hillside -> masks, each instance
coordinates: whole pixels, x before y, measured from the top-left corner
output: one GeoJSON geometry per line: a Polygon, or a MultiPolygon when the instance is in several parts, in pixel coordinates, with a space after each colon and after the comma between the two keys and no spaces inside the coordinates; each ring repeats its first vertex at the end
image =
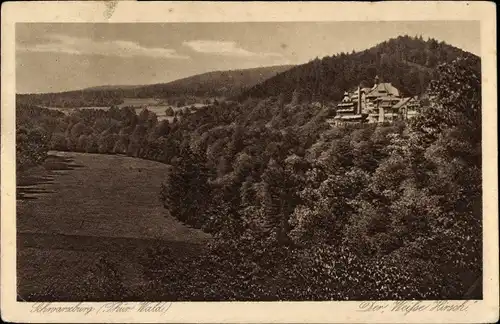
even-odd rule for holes
{"type": "Polygon", "coordinates": [[[299,65],[259,84],[240,95],[238,99],[243,100],[249,98],[265,98],[273,96],[284,96],[287,101],[291,100],[293,94],[296,89],[303,100],[340,100],[345,90],[354,88],[361,84],[365,86],[371,86],[376,75],[386,82],[390,82],[399,89],[404,96],[421,94],[425,91],[430,81],[435,78],[436,67],[443,63],[448,63],[461,56],[473,57],[479,63],[479,57],[442,42],[432,39],[425,41],[420,37],[401,36],[381,43],[369,49],[360,52],[344,53],[337,55],[313,60],[303,65],[299,65]]]}
{"type": "Polygon", "coordinates": [[[86,91],[105,90],[121,90],[134,89],[142,86],[138,85],[101,85],[103,86],[99,86],[89,87],[82,90],[86,91]]]}
{"type": "Polygon", "coordinates": [[[159,97],[165,97],[183,95],[188,95],[200,97],[231,97],[239,94],[243,91],[252,87],[293,67],[290,65],[275,66],[229,71],[215,71],[197,75],[177,80],[167,83],[156,84],[143,86],[127,91],[131,96],[140,98],[159,97]]]}
{"type": "Polygon", "coordinates": [[[227,71],[214,71],[177,80],[170,82],[150,85],[124,86],[114,85],[93,87],[75,91],[41,94],[17,94],[17,101],[22,104],[61,107],[106,106],[114,105],[122,103],[124,98],[178,98],[195,97],[203,99],[218,97],[231,97],[239,95],[244,90],[252,87],[291,68],[289,65],[227,71]]]}
{"type": "Polygon", "coordinates": [[[48,300],[50,296],[70,296],[76,289],[67,285],[69,276],[56,276],[55,266],[63,272],[84,263],[78,274],[97,273],[102,280],[102,292],[94,293],[93,277],[84,277],[77,289],[92,300],[96,295],[111,300],[238,301],[414,300],[483,299],[481,282],[483,261],[482,246],[483,226],[481,76],[477,69],[478,58],[469,57],[436,67],[429,91],[433,105],[423,108],[410,122],[378,123],[357,123],[339,127],[326,123],[331,109],[306,103],[286,104],[280,98],[273,97],[262,100],[218,101],[169,121],[159,120],[152,111],[113,107],[109,109],[75,109],[66,114],[37,107],[18,107],[16,119],[16,168],[21,174],[29,166],[42,164],[49,150],[93,153],[116,154],[105,158],[84,154],[66,167],[57,163],[68,174],[50,177],[42,173],[43,188],[27,186],[37,174],[31,172],[18,192],[24,200],[18,203],[18,228],[26,233],[34,223],[40,233],[20,234],[20,296],[48,300]],[[206,249],[195,255],[184,250],[180,258],[170,243],[148,244],[152,249],[144,252],[144,236],[169,239],[168,233],[184,235],[172,225],[173,218],[193,229],[201,229],[212,237],[206,249]],[[98,249],[110,252],[93,268],[97,255],[76,259],[72,251],[54,257],[48,252],[29,254],[28,249],[70,249],[78,245],[83,254],[98,249]],[[144,269],[142,278],[147,285],[137,285],[136,269],[144,269]],[[142,159],[124,161],[122,154],[142,159]],[[29,198],[36,194],[47,195],[35,200],[29,198]],[[79,194],[82,182],[90,184],[79,194]],[[50,267],[38,273],[41,264],[50,267]],[[53,275],[48,282],[43,274],[53,275]],[[162,214],[171,218],[162,222],[162,214]]]}

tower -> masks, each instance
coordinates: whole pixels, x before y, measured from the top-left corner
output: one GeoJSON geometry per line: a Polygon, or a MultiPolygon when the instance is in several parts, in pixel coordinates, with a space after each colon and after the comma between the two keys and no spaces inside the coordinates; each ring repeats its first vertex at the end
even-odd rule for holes
{"type": "Polygon", "coordinates": [[[361,94],[361,90],[360,86],[358,86],[357,91],[357,96],[358,100],[357,105],[357,112],[355,113],[360,114],[362,113],[362,108],[361,104],[362,99],[361,94]]]}

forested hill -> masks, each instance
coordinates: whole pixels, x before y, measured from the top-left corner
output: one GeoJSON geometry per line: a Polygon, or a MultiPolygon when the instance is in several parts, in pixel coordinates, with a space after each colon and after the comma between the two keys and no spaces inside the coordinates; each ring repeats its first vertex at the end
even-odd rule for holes
{"type": "Polygon", "coordinates": [[[470,57],[479,64],[479,57],[450,45],[433,39],[425,41],[420,37],[402,36],[388,40],[362,52],[343,53],[333,56],[328,56],[321,59],[317,58],[305,64],[297,66],[263,82],[239,95],[240,100],[251,98],[265,98],[275,96],[283,96],[286,101],[291,100],[293,92],[297,90],[303,99],[308,101],[335,100],[340,100],[344,92],[361,84],[365,86],[371,86],[376,75],[386,82],[390,82],[399,89],[404,96],[421,94],[425,91],[430,81],[435,78],[436,69],[440,64],[451,62],[458,57],[470,57]]]}
{"type": "MultiPolygon", "coordinates": [[[[76,109],[68,113],[17,104],[16,123],[16,169],[21,172],[44,161],[49,150],[127,155],[162,162],[171,166],[164,175],[159,197],[168,215],[190,226],[210,233],[213,237],[203,258],[174,258],[168,246],[145,254],[143,266],[147,289],[137,288],[138,294],[119,289],[122,296],[144,296],[146,290],[154,293],[150,299],[173,300],[247,301],[264,300],[342,300],[483,299],[481,282],[483,260],[482,249],[482,137],[481,74],[476,70],[477,58],[468,56],[436,67],[436,78],[429,84],[430,104],[423,107],[418,115],[406,122],[353,124],[344,126],[330,126],[327,122],[330,110],[317,105],[302,102],[286,104],[277,97],[240,102],[232,101],[215,101],[204,108],[159,121],[155,112],[144,109],[139,113],[130,107],[103,109],[76,109]]],[[[119,277],[112,268],[107,282],[127,283],[127,277],[119,277]]],[[[140,222],[150,222],[146,216],[140,222]]]]}
{"type": "Polygon", "coordinates": [[[272,77],[293,67],[292,65],[282,65],[280,66],[275,66],[236,70],[224,71],[214,71],[185,78],[166,83],[149,85],[129,90],[128,92],[131,96],[140,98],[177,96],[178,95],[189,95],[201,97],[231,97],[239,94],[244,90],[248,89],[272,77]]]}
{"type": "Polygon", "coordinates": [[[162,98],[190,97],[205,98],[222,97],[233,97],[245,90],[293,67],[289,65],[264,67],[227,71],[217,71],[196,75],[166,83],[132,86],[128,85],[124,86],[116,85],[95,87],[74,91],[40,94],[17,94],[17,101],[21,104],[62,107],[105,106],[120,104],[124,98],[162,98]]]}

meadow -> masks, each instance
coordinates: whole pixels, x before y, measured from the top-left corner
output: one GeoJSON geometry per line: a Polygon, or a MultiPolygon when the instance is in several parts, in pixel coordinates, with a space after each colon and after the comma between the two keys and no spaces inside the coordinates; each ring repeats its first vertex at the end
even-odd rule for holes
{"type": "MultiPolygon", "coordinates": [[[[209,236],[198,230],[194,230],[169,217],[158,198],[158,192],[168,165],[130,157],[90,154],[51,152],[43,165],[30,169],[28,173],[18,175],[17,225],[18,231],[18,300],[82,300],[104,300],[110,293],[116,299],[125,284],[128,291],[142,292],[147,286],[139,259],[147,254],[148,249],[161,247],[168,248],[172,256],[183,258],[203,252],[204,244],[209,236]]],[[[127,294],[122,294],[120,298],[127,299],[127,294]]],[[[143,296],[148,294],[138,293],[143,296]]]]}
{"type": "MultiPolygon", "coordinates": [[[[133,107],[137,115],[145,108],[154,113],[155,113],[159,121],[164,120],[172,121],[173,116],[166,116],[166,108],[172,108],[175,112],[180,111],[186,108],[194,107],[198,109],[207,106],[202,103],[195,103],[195,104],[178,107],[174,105],[170,105],[166,103],[159,99],[151,98],[124,98],[124,102],[118,106],[119,108],[128,107],[133,107]]],[[[77,109],[94,109],[107,110],[111,107],[100,107],[90,106],[88,107],[69,108],[51,107],[43,107],[50,109],[60,111],[66,114],[70,114],[77,109]]]]}

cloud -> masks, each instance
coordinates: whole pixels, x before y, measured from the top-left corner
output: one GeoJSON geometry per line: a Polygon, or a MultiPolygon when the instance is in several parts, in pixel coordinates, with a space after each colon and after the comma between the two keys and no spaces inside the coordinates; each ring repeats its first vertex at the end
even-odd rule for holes
{"type": "Polygon", "coordinates": [[[65,36],[67,35],[47,35],[49,42],[41,44],[27,45],[18,45],[16,50],[27,52],[39,52],[62,53],[77,55],[96,55],[126,57],[142,57],[163,58],[186,59],[190,57],[181,55],[173,49],[157,47],[144,47],[137,43],[130,41],[115,40],[107,41],[98,41],[88,38],[65,36]]]}
{"type": "Polygon", "coordinates": [[[223,41],[201,40],[184,41],[183,45],[190,47],[194,51],[202,53],[238,57],[258,58],[273,57],[282,57],[282,54],[269,52],[252,52],[239,47],[237,43],[233,41],[223,41]]]}

